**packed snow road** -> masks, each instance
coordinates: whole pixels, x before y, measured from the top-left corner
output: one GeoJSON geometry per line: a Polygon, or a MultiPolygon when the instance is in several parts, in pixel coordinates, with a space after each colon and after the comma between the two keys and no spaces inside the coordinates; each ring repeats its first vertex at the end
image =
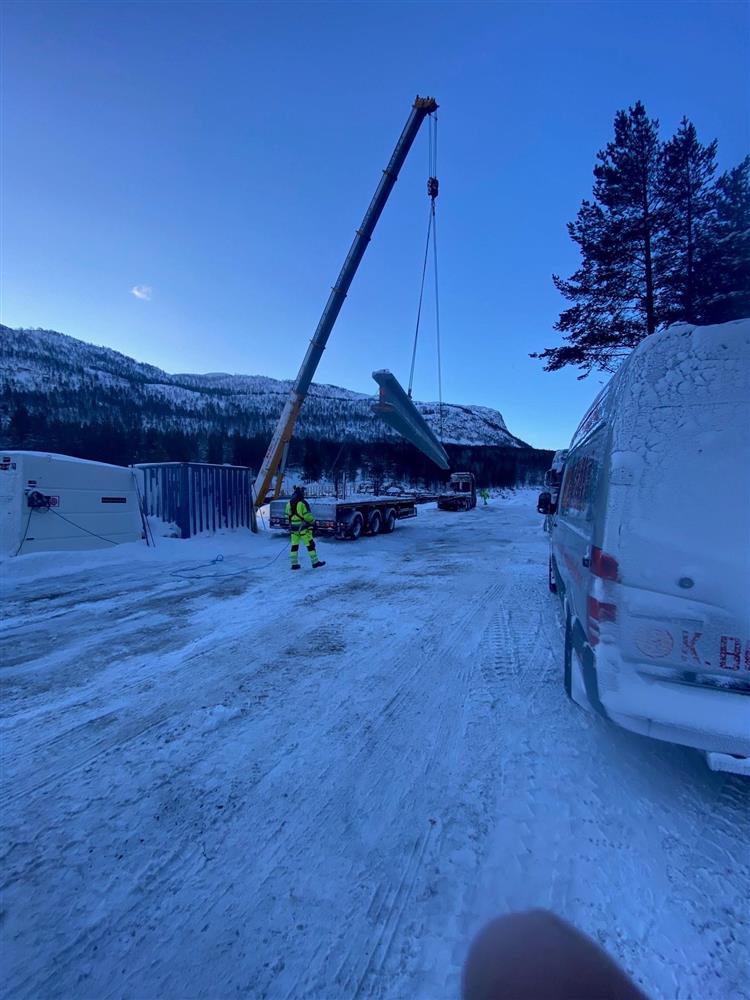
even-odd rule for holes
{"type": "Polygon", "coordinates": [[[551,908],[597,939],[653,998],[747,998],[750,870],[745,834],[750,781],[708,771],[697,753],[627,734],[571,705],[563,694],[561,615],[546,586],[547,543],[529,493],[460,515],[425,509],[390,536],[319,545],[326,568],[290,574],[283,538],[273,536],[163,542],[156,551],[130,546],[109,553],[36,555],[4,565],[2,649],[2,979],[11,998],[308,998],[449,998],[458,996],[461,965],[471,936],[489,917],[530,905],[551,908]]]}

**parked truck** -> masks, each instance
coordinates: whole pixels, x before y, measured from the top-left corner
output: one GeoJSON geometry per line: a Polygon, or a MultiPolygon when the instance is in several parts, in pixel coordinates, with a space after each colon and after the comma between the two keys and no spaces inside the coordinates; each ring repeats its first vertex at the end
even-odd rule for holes
{"type": "MultiPolygon", "coordinates": [[[[393,533],[398,521],[417,516],[415,496],[375,496],[371,497],[357,496],[348,499],[322,498],[307,498],[307,502],[314,517],[316,533],[342,539],[356,540],[365,534],[373,535],[393,533]]],[[[289,498],[279,498],[270,502],[270,524],[272,528],[290,531],[289,519],[286,514],[286,505],[289,498]]]]}
{"type": "Polygon", "coordinates": [[[464,511],[475,508],[477,502],[475,478],[471,472],[459,472],[451,474],[447,491],[439,495],[437,502],[438,509],[452,511],[464,511]]]}

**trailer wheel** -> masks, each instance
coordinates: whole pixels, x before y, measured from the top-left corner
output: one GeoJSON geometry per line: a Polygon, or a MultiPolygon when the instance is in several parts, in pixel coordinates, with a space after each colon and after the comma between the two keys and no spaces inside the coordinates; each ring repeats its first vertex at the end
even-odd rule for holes
{"type": "Polygon", "coordinates": [[[351,540],[355,540],[359,539],[362,533],[364,525],[364,520],[362,515],[358,510],[354,515],[349,526],[349,537],[351,540]]]}
{"type": "Polygon", "coordinates": [[[369,532],[373,535],[377,534],[381,531],[382,523],[382,517],[381,513],[377,508],[371,512],[369,519],[368,526],[369,532]]]}
{"type": "Polygon", "coordinates": [[[381,529],[382,533],[392,533],[395,529],[397,520],[396,511],[391,507],[386,513],[381,529]]]}

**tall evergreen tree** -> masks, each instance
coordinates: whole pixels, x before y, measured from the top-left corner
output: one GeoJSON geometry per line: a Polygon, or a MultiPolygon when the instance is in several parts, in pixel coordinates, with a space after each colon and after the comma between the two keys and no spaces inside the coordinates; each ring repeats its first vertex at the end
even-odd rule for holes
{"type": "Polygon", "coordinates": [[[594,195],[611,220],[611,237],[615,264],[630,272],[628,287],[631,298],[622,304],[633,317],[635,330],[643,336],[654,332],[657,326],[654,268],[654,240],[660,224],[659,170],[660,160],[660,147],[658,135],[659,120],[648,118],[644,105],[639,100],[632,108],[617,113],[614,124],[615,138],[598,155],[599,163],[594,169],[595,178],[594,195]]]}
{"type": "Polygon", "coordinates": [[[750,155],[737,166],[721,175],[717,180],[711,193],[711,202],[705,226],[705,237],[700,250],[697,283],[697,308],[701,323],[718,323],[750,316],[750,155]]]}
{"type": "Polygon", "coordinates": [[[8,432],[11,444],[16,448],[20,448],[27,444],[31,427],[31,419],[28,410],[23,404],[18,404],[11,417],[8,432]]]}
{"type": "Polygon", "coordinates": [[[563,311],[554,328],[562,333],[567,346],[552,348],[531,356],[543,359],[548,372],[575,363],[587,374],[595,367],[611,370],[620,356],[657,328],[658,320],[654,262],[656,237],[662,220],[659,181],[660,150],[657,120],[649,119],[644,105],[639,101],[627,111],[618,111],[614,123],[614,140],[598,153],[594,174],[594,203],[584,200],[576,220],[567,227],[572,239],[578,244],[582,258],[581,266],[567,281],[554,274],[555,287],[574,305],[563,311]]]}
{"type": "Polygon", "coordinates": [[[553,274],[555,287],[573,304],[562,312],[555,326],[567,343],[530,356],[542,359],[548,372],[573,364],[582,368],[582,378],[595,368],[613,371],[622,356],[659,327],[672,322],[717,323],[750,315],[750,157],[715,180],[717,143],[700,144],[694,125],[684,117],[676,134],[662,146],[658,139],[658,121],[649,119],[642,102],[616,114],[613,140],[599,154],[595,170],[594,201],[583,201],[576,220],[568,225],[569,234],[581,252],[581,265],[567,281],[553,274]]]}
{"type": "Polygon", "coordinates": [[[217,432],[213,432],[208,435],[207,442],[206,462],[213,464],[222,464],[224,461],[224,438],[222,434],[217,432]]]}
{"type": "Polygon", "coordinates": [[[708,222],[712,206],[711,185],[716,168],[717,141],[705,146],[699,142],[695,127],[687,118],[683,118],[677,133],[663,145],[659,175],[659,190],[662,214],[662,226],[657,242],[658,303],[660,321],[667,323],[677,321],[698,322],[702,319],[698,301],[698,286],[701,258],[706,252],[710,236],[708,222]]]}

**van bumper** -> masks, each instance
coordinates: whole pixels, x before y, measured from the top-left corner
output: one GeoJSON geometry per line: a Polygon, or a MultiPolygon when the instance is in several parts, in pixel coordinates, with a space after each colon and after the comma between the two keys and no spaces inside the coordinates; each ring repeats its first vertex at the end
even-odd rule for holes
{"type": "Polygon", "coordinates": [[[648,667],[623,661],[615,662],[607,656],[596,656],[596,662],[599,693],[606,714],[616,723],[624,728],[653,738],[688,746],[714,754],[750,757],[750,695],[725,689],[682,683],[649,674],[648,667]]]}

